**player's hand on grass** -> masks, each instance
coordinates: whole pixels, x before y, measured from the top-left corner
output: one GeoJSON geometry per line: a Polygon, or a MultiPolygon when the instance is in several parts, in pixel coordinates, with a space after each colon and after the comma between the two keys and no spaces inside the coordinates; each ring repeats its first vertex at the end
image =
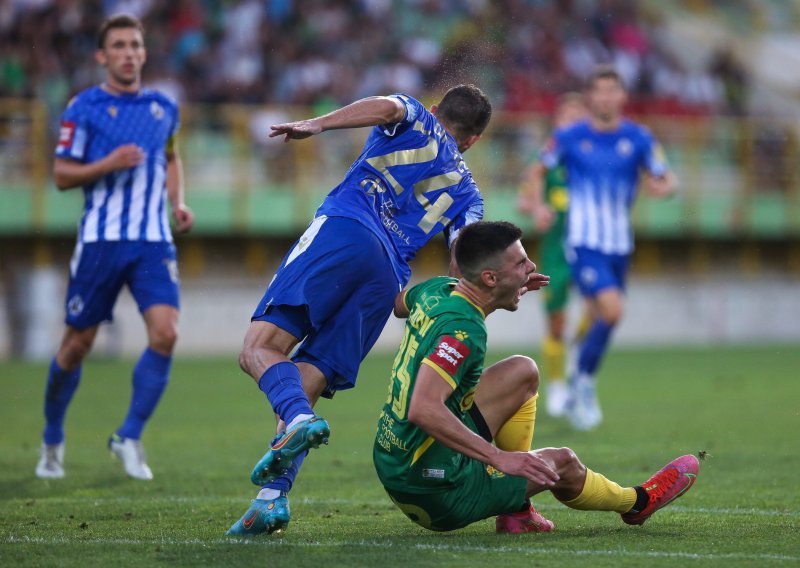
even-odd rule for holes
{"type": "Polygon", "coordinates": [[[550,280],[550,276],[540,273],[534,272],[529,275],[528,280],[525,285],[525,289],[528,291],[535,291],[540,289],[543,287],[549,286],[550,280]]]}
{"type": "Polygon", "coordinates": [[[318,121],[312,119],[281,124],[271,126],[272,131],[269,135],[270,138],[280,136],[284,136],[284,142],[294,139],[299,140],[318,134],[322,132],[322,128],[318,121]]]}
{"type": "Polygon", "coordinates": [[[178,232],[183,233],[188,232],[192,227],[194,220],[194,215],[190,208],[184,204],[181,204],[173,208],[172,214],[176,224],[176,228],[178,232]]]}
{"type": "Polygon", "coordinates": [[[493,461],[492,466],[502,472],[512,476],[523,477],[534,483],[547,487],[553,487],[560,478],[558,474],[552,469],[548,463],[539,456],[531,452],[507,452],[501,451],[493,461]]]}
{"type": "Polygon", "coordinates": [[[137,144],[126,144],[116,148],[104,158],[108,161],[108,166],[110,171],[124,170],[135,167],[144,161],[145,157],[144,151],[137,144]]]}

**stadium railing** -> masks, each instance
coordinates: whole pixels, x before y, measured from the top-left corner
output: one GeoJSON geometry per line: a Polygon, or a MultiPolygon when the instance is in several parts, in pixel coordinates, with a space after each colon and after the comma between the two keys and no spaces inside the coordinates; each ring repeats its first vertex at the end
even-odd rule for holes
{"type": "MultiPolygon", "coordinates": [[[[198,216],[194,234],[201,236],[253,235],[288,237],[303,229],[324,195],[339,182],[346,168],[360,149],[366,130],[333,132],[298,143],[285,144],[278,139],[267,139],[270,124],[310,115],[310,109],[219,105],[183,105],[180,145],[186,173],[187,200],[198,216]]],[[[639,235],[655,238],[770,239],[800,239],[799,124],[779,120],[727,118],[713,116],[691,117],[649,116],[640,118],[663,143],[669,159],[680,180],[680,193],[668,201],[640,199],[633,218],[639,235]]],[[[71,235],[79,218],[83,199],[78,192],[58,193],[50,178],[52,149],[57,133],[56,120],[41,102],[0,98],[0,236],[71,235]]],[[[515,210],[515,192],[524,170],[546,139],[549,125],[542,115],[496,113],[483,139],[465,157],[485,196],[488,218],[506,218],[529,226],[515,210]]]]}

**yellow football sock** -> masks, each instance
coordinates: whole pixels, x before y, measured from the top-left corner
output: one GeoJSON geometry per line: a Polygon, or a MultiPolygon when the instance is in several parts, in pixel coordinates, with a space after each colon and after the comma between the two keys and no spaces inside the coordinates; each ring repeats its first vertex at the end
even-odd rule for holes
{"type": "Polygon", "coordinates": [[[585,309],[582,313],[581,318],[577,327],[575,335],[575,342],[580,343],[588,332],[593,322],[593,318],[589,310],[585,309]]]}
{"type": "Polygon", "coordinates": [[[538,393],[525,402],[518,410],[500,429],[495,437],[496,446],[500,449],[506,451],[530,451],[534,432],[538,393]]]}
{"type": "Polygon", "coordinates": [[[564,341],[548,336],[543,340],[542,347],[542,352],[545,375],[549,381],[558,380],[563,380],[565,376],[565,354],[566,350],[564,341]]]}
{"type": "Polygon", "coordinates": [[[563,501],[564,505],[574,509],[604,511],[615,511],[619,513],[626,513],[634,506],[637,496],[636,490],[632,487],[624,488],[600,474],[592,471],[587,468],[585,484],[579,496],[569,501],[563,501]]]}

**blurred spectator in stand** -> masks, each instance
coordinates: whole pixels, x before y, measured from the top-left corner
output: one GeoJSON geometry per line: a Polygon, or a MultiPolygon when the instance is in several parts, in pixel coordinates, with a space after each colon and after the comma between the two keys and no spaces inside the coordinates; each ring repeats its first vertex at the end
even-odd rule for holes
{"type": "Polygon", "coordinates": [[[739,116],[746,115],[748,106],[748,90],[749,78],[747,73],[730,48],[720,48],[715,52],[709,67],[710,72],[721,81],[724,93],[725,106],[723,110],[728,114],[739,116]]]}

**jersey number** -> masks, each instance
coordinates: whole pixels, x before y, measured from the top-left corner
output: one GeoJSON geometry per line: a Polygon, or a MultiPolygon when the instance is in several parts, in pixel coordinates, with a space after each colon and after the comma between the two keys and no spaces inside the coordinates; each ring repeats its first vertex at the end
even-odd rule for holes
{"type": "Polygon", "coordinates": [[[410,332],[407,327],[399,350],[393,364],[392,374],[389,386],[389,391],[386,403],[391,403],[392,412],[398,419],[405,419],[407,410],[411,378],[408,367],[416,353],[419,344],[416,338],[410,332]],[[395,396],[395,390],[398,392],[395,396]]]}
{"type": "MultiPolygon", "coordinates": [[[[400,150],[387,154],[370,158],[365,161],[380,172],[391,186],[397,196],[401,195],[405,189],[393,176],[389,170],[389,166],[396,166],[417,164],[432,161],[436,158],[439,148],[438,137],[443,135],[442,127],[437,124],[432,137],[430,132],[425,131],[422,122],[417,121],[414,126],[414,130],[420,131],[429,136],[427,144],[421,148],[400,150]]],[[[449,187],[460,182],[463,176],[458,170],[442,174],[420,179],[414,186],[414,193],[417,200],[426,212],[418,225],[425,234],[429,233],[439,221],[445,225],[451,220],[444,217],[444,213],[452,204],[454,200],[449,194],[443,193],[432,203],[427,199],[426,193],[449,187]]]]}

